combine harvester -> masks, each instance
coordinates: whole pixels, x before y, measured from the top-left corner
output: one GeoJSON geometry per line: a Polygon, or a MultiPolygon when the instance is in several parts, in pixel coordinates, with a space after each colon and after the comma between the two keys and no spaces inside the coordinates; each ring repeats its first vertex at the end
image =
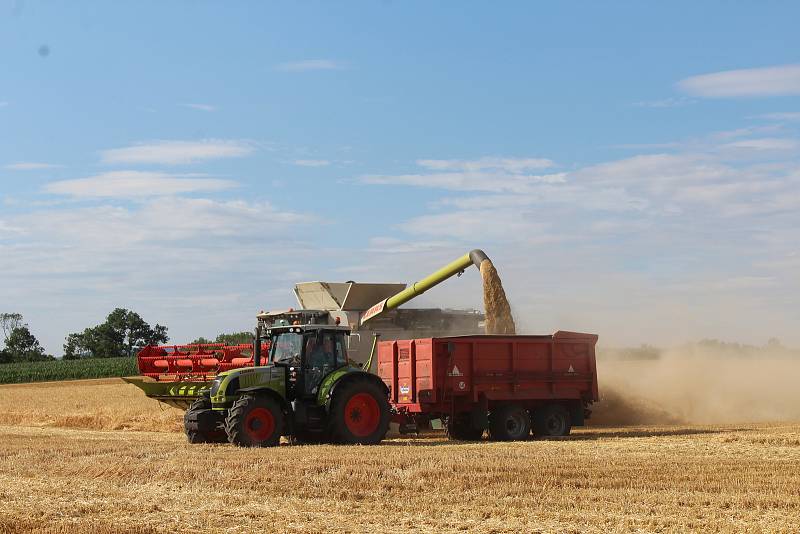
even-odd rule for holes
{"type": "Polygon", "coordinates": [[[567,435],[572,425],[582,425],[590,404],[598,399],[594,349],[598,336],[563,332],[550,336],[476,335],[482,317],[476,313],[429,310],[397,310],[399,306],[473,265],[488,259],[482,251],[476,249],[409,287],[399,284],[334,284],[315,282],[297,285],[295,291],[303,309],[258,314],[253,346],[200,345],[147,347],[137,356],[142,377],[127,378],[151,397],[176,406],[190,406],[185,415],[185,432],[191,443],[228,441],[241,446],[272,446],[284,435],[300,442],[379,443],[384,437],[391,419],[404,431],[410,431],[441,418],[452,439],[479,439],[487,428],[493,440],[525,439],[530,435],[567,435]],[[367,360],[362,338],[373,333],[367,360]],[[377,351],[377,374],[370,372],[377,351]],[[377,342],[386,332],[391,340],[377,342]]]}

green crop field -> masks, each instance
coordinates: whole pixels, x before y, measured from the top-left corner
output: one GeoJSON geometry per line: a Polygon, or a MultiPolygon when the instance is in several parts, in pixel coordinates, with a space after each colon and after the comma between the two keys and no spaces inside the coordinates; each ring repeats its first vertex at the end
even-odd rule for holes
{"type": "Polygon", "coordinates": [[[136,365],[136,359],[131,357],[121,358],[95,358],[76,360],[62,360],[0,364],[0,384],[97,378],[130,376],[139,374],[136,365]]]}

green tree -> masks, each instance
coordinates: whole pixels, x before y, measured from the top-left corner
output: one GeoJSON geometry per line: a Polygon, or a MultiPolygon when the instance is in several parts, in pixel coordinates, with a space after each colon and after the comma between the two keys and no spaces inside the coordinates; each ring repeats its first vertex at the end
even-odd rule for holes
{"type": "Polygon", "coordinates": [[[232,333],[227,334],[223,333],[217,336],[215,342],[218,343],[224,343],[227,345],[231,345],[248,344],[253,343],[253,333],[245,331],[244,332],[232,333]]]}
{"type": "Polygon", "coordinates": [[[204,337],[199,337],[189,344],[202,344],[221,343],[227,345],[251,344],[253,341],[253,333],[245,331],[244,332],[230,333],[220,333],[213,341],[204,337]]]}
{"type": "Polygon", "coordinates": [[[66,337],[66,341],[63,347],[64,351],[63,359],[68,360],[78,359],[92,356],[84,340],[84,335],[81,333],[71,333],[66,337]]]}
{"type": "Polygon", "coordinates": [[[104,323],[87,329],[80,333],[74,333],[67,336],[64,346],[64,359],[74,359],[84,357],[113,357],[132,356],[144,346],[168,342],[167,327],[156,324],[153,328],[147,323],[135,312],[126,309],[118,308],[109,314],[104,323]]]}
{"type": "Polygon", "coordinates": [[[26,325],[15,328],[10,332],[5,341],[5,348],[2,352],[0,359],[5,362],[40,361],[53,359],[45,353],[44,349],[39,342],[26,325]]]}
{"type": "Polygon", "coordinates": [[[13,331],[18,328],[24,326],[22,314],[16,313],[0,313],[0,329],[2,329],[4,340],[6,342],[13,331]]]}

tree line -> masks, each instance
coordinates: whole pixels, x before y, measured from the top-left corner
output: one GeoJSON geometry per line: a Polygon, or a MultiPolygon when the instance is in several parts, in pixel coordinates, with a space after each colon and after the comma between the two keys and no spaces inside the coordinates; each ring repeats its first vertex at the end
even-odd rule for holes
{"type": "MultiPolygon", "coordinates": [[[[103,323],[66,336],[63,348],[65,361],[84,358],[108,358],[133,356],[143,347],[149,344],[159,344],[168,342],[167,327],[157,324],[151,327],[138,313],[118,307],[108,315],[103,323]]],[[[0,353],[0,363],[42,361],[56,359],[51,355],[47,354],[24,320],[20,313],[0,313],[0,329],[2,329],[4,346],[0,353]]]]}
{"type": "MultiPolygon", "coordinates": [[[[137,312],[117,307],[108,315],[103,323],[67,335],[63,347],[63,360],[73,360],[87,358],[103,358],[132,357],[145,346],[164,344],[169,341],[168,327],[157,324],[151,326],[137,312]]],[[[19,313],[0,313],[0,326],[2,330],[4,347],[0,351],[0,363],[43,361],[56,359],[51,355],[47,354],[19,313]]],[[[223,343],[229,345],[251,343],[254,335],[250,332],[221,333],[212,341],[202,336],[191,343],[223,343]]]]}

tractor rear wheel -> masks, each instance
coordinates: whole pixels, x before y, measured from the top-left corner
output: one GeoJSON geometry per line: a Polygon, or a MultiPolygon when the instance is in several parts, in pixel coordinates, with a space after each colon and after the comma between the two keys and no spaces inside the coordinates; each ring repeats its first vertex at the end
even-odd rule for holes
{"type": "Polygon", "coordinates": [[[251,447],[264,447],[278,445],[283,428],[284,416],[281,406],[273,399],[266,396],[244,395],[234,402],[225,421],[225,428],[229,442],[240,446],[251,447]]]}
{"type": "Polygon", "coordinates": [[[331,405],[329,425],[331,438],[336,442],[346,444],[357,444],[368,445],[380,443],[386,435],[389,425],[389,405],[386,394],[378,384],[366,378],[355,378],[337,387],[331,405]]]}
{"type": "Polygon", "coordinates": [[[193,444],[204,443],[223,443],[227,441],[227,436],[224,429],[224,419],[221,413],[213,411],[211,402],[208,397],[201,397],[194,401],[184,415],[184,428],[188,441],[193,444]]]}
{"type": "Polygon", "coordinates": [[[471,423],[469,414],[465,414],[461,415],[457,415],[447,420],[446,427],[447,435],[450,440],[469,441],[476,441],[481,440],[483,433],[483,429],[476,429],[471,423]]]}
{"type": "Polygon", "coordinates": [[[493,440],[504,441],[512,441],[525,439],[529,436],[531,425],[530,417],[526,409],[518,405],[504,405],[492,411],[490,415],[490,436],[493,440]]]}
{"type": "Polygon", "coordinates": [[[546,437],[565,436],[569,434],[571,429],[571,420],[569,412],[565,407],[559,404],[549,404],[535,410],[533,416],[533,434],[538,437],[546,437]]]}

